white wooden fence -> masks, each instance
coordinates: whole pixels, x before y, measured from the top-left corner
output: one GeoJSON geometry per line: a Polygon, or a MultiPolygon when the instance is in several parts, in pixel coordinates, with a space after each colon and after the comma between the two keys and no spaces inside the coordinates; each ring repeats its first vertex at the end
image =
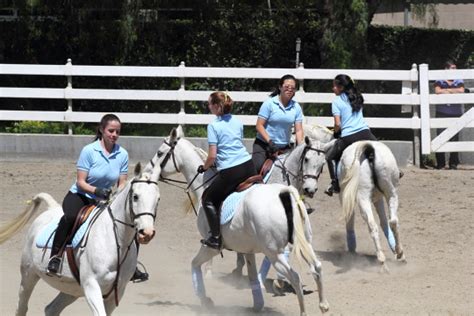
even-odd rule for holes
{"type": "MultiPolygon", "coordinates": [[[[474,79],[474,70],[428,70],[428,64],[420,65],[420,71],[414,63],[411,70],[363,70],[341,69],[306,69],[301,63],[299,68],[224,68],[186,67],[183,61],[178,67],[91,66],[73,65],[69,59],[66,65],[0,64],[0,75],[66,76],[68,83],[66,87],[54,88],[0,87],[0,103],[2,98],[47,99],[65,99],[69,108],[65,111],[16,111],[0,110],[0,120],[17,121],[23,120],[69,122],[98,122],[104,113],[92,112],[78,112],[73,110],[73,100],[85,99],[92,100],[134,100],[179,101],[181,105],[180,113],[119,113],[123,123],[184,124],[208,124],[212,119],[213,115],[193,114],[186,113],[185,101],[206,101],[211,91],[185,90],[185,78],[240,78],[271,79],[276,80],[286,74],[293,74],[300,82],[300,87],[296,94],[295,99],[304,106],[308,106],[312,103],[331,103],[334,98],[334,93],[317,93],[304,90],[304,80],[331,80],[340,73],[347,74],[356,80],[387,81],[397,81],[401,83],[401,94],[382,94],[364,93],[365,104],[392,105],[400,105],[411,110],[412,116],[408,118],[394,117],[366,117],[368,124],[373,128],[411,129],[415,131],[415,159],[419,164],[419,140],[417,136],[421,129],[421,152],[426,155],[432,151],[474,151],[474,142],[450,143],[445,141],[463,127],[474,127],[474,110],[470,110],[458,119],[436,119],[430,117],[430,106],[435,104],[450,103],[461,103],[470,104],[474,103],[474,94],[442,95],[429,94],[429,81],[440,79],[450,79],[455,78],[474,79]],[[182,84],[178,90],[97,89],[73,88],[72,78],[82,76],[119,77],[156,77],[179,78],[182,84]],[[445,133],[431,142],[430,128],[447,128],[445,133]]],[[[229,91],[235,102],[262,102],[268,97],[269,91],[229,91]]],[[[315,117],[305,116],[306,123],[333,126],[333,117],[315,117]]],[[[245,125],[254,125],[257,117],[253,115],[237,115],[245,125]]]]}

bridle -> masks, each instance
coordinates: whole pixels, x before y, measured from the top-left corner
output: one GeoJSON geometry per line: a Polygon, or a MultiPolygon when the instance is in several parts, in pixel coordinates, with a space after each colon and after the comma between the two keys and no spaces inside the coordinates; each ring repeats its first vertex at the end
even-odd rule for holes
{"type": "Polygon", "coordinates": [[[318,180],[323,170],[322,166],[317,175],[306,174],[303,174],[303,165],[306,154],[310,151],[315,151],[319,154],[325,154],[325,151],[320,149],[314,148],[310,146],[306,146],[304,147],[302,156],[300,158],[300,165],[298,175],[302,174],[300,175],[301,179],[304,180],[309,179],[313,179],[318,180]]]}
{"type": "Polygon", "coordinates": [[[165,140],[164,143],[170,147],[170,149],[166,154],[163,160],[160,165],[160,166],[163,170],[164,167],[167,163],[171,156],[175,168],[178,173],[180,173],[180,171],[177,165],[175,156],[174,151],[175,148],[177,144],[178,140],[174,141],[170,143],[165,140]]]}
{"type": "Polygon", "coordinates": [[[285,166],[287,160],[291,154],[292,153],[288,154],[284,161],[280,161],[281,165],[280,167],[286,175],[287,184],[290,185],[289,175],[290,175],[298,181],[303,181],[307,179],[313,179],[318,180],[323,170],[323,168],[320,169],[319,173],[315,175],[307,174],[303,174],[303,166],[306,155],[309,151],[316,151],[317,153],[321,153],[325,154],[325,151],[320,149],[314,148],[310,146],[306,145],[300,157],[299,162],[299,167],[297,175],[288,170],[285,166]]]}

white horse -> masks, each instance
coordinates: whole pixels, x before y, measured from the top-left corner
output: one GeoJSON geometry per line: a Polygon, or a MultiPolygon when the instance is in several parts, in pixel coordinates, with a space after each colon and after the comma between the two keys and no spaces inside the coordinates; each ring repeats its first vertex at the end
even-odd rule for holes
{"type": "MultiPolygon", "coordinates": [[[[397,259],[405,262],[405,258],[400,240],[398,217],[397,213],[399,204],[398,191],[400,172],[392,152],[385,144],[377,141],[358,141],[346,148],[339,163],[340,167],[339,177],[341,185],[340,199],[342,206],[346,227],[348,248],[351,253],[356,251],[356,242],[354,228],[354,208],[359,206],[363,219],[367,222],[370,235],[375,245],[377,258],[384,270],[388,271],[385,261],[385,256],[381,248],[377,223],[376,224],[372,210],[373,203],[377,211],[381,226],[397,259]],[[389,218],[388,223],[384,205],[384,198],[389,206],[389,218]]],[[[335,142],[333,141],[326,145],[327,150],[335,142]]]]}
{"type": "MultiPolygon", "coordinates": [[[[248,273],[253,295],[254,309],[259,312],[264,306],[262,291],[258,280],[255,259],[255,253],[264,253],[271,261],[276,270],[288,279],[296,292],[300,308],[301,315],[305,314],[303,291],[299,275],[289,264],[284,255],[284,250],[289,241],[293,241],[293,251],[299,260],[300,254],[308,264],[318,287],[320,309],[324,312],[328,310],[329,305],[324,295],[321,270],[321,264],[317,259],[311,244],[312,236],[311,227],[306,209],[301,201],[295,188],[277,184],[257,186],[250,190],[236,207],[234,216],[230,222],[221,226],[224,247],[239,252],[244,253],[248,264],[248,273]]],[[[179,171],[183,174],[194,193],[199,193],[195,189],[202,186],[204,182],[204,176],[196,173],[197,167],[203,163],[202,156],[199,149],[183,137],[180,129],[173,129],[169,137],[164,142],[151,162],[152,165],[161,164],[161,174],[166,177],[179,171]]],[[[212,300],[206,296],[201,266],[220,252],[202,245],[192,262],[193,283],[196,295],[200,298],[202,304],[209,307],[213,305],[212,300]]],[[[203,208],[199,207],[197,218],[198,230],[203,237],[207,236],[209,228],[203,208]]]]}
{"type": "Polygon", "coordinates": [[[61,277],[51,276],[46,273],[50,250],[39,248],[35,245],[37,237],[50,222],[62,216],[63,212],[60,205],[47,193],[40,193],[33,198],[32,203],[23,213],[10,223],[0,229],[0,243],[4,242],[23,227],[39,208],[41,202],[45,202],[48,209],[36,218],[29,229],[21,260],[21,281],[16,315],[26,315],[28,307],[28,301],[36,284],[40,278],[61,292],[56,297],[45,309],[45,315],[59,315],[63,309],[72,303],[79,297],[84,296],[94,315],[110,315],[123,295],[127,284],[135,270],[137,262],[137,249],[135,243],[136,238],[143,243],[148,243],[154,236],[154,222],[160,194],[157,183],[160,171],[158,167],[154,173],[142,173],[139,163],[135,169],[135,177],[127,183],[125,187],[113,197],[111,201],[95,219],[81,245],[74,250],[74,256],[80,275],[80,285],[76,280],[67,259],[63,260],[61,277]]]}

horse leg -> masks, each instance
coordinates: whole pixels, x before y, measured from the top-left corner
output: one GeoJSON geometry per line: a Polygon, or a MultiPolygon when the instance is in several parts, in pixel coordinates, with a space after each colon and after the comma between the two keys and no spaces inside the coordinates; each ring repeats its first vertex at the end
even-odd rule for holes
{"type": "Polygon", "coordinates": [[[104,303],[103,301],[101,289],[97,281],[91,277],[83,280],[81,278],[81,283],[84,290],[85,297],[88,304],[92,311],[93,315],[98,316],[98,315],[105,316],[106,314],[104,303]]]}
{"type": "Polygon", "coordinates": [[[53,316],[60,315],[63,310],[69,305],[73,303],[73,302],[77,300],[77,297],[61,292],[60,292],[52,302],[46,306],[45,311],[45,315],[49,316],[53,316]]]}
{"type": "Polygon", "coordinates": [[[354,253],[356,252],[356,237],[354,228],[355,220],[355,215],[353,211],[346,223],[346,238],[348,249],[349,252],[354,253]]]}
{"type": "Polygon", "coordinates": [[[316,254],[315,254],[313,249],[311,247],[311,251],[313,251],[314,257],[317,260],[313,260],[309,261],[303,255],[303,257],[309,266],[310,268],[311,273],[317,285],[319,297],[319,306],[322,313],[328,312],[329,308],[329,304],[325,297],[323,288],[322,271],[322,266],[321,262],[317,259],[316,254]]]}
{"type": "Polygon", "coordinates": [[[389,221],[390,227],[393,232],[395,240],[395,251],[397,255],[397,259],[401,261],[406,262],[405,256],[404,255],[403,248],[400,241],[399,231],[398,216],[397,214],[399,202],[398,201],[398,195],[394,189],[390,195],[387,199],[390,212],[390,219],[389,221]]]}
{"type": "Polygon", "coordinates": [[[395,248],[396,244],[395,240],[394,235],[388,223],[387,217],[385,211],[384,202],[383,198],[380,198],[374,203],[379,217],[380,222],[380,226],[381,226],[388,243],[389,246],[393,253],[395,253],[395,248]]]}
{"type": "Polygon", "coordinates": [[[382,270],[388,271],[385,262],[386,259],[381,248],[379,236],[378,227],[376,223],[373,215],[371,202],[369,198],[361,198],[359,194],[358,198],[360,210],[362,216],[367,223],[369,232],[374,243],[376,249],[376,253],[378,261],[382,264],[382,270]]]}
{"type": "Polygon", "coordinates": [[[207,262],[205,264],[205,268],[204,266],[205,273],[205,277],[210,279],[211,277],[212,279],[212,272],[213,260],[212,258],[207,262]]]}
{"type": "Polygon", "coordinates": [[[232,274],[234,278],[238,278],[242,277],[242,271],[245,264],[244,254],[240,253],[237,253],[236,258],[236,267],[232,272],[232,274]]]}
{"type": "Polygon", "coordinates": [[[252,292],[253,300],[253,311],[258,312],[262,310],[264,306],[264,302],[261,285],[258,279],[257,270],[256,265],[255,254],[245,254],[245,258],[247,262],[248,275],[252,292]]]}
{"type": "Polygon", "coordinates": [[[22,265],[21,270],[21,279],[20,288],[18,293],[19,297],[16,313],[17,316],[26,315],[28,308],[28,303],[34,288],[40,278],[28,268],[22,265]]]}
{"type": "Polygon", "coordinates": [[[192,278],[193,286],[196,296],[201,300],[201,305],[208,308],[212,308],[214,306],[213,302],[210,298],[206,296],[205,286],[202,274],[201,266],[212,258],[220,252],[209,248],[210,247],[201,246],[198,252],[192,261],[192,278]]]}
{"type": "Polygon", "coordinates": [[[300,315],[306,315],[304,302],[303,291],[301,281],[299,276],[297,272],[291,268],[283,252],[274,256],[269,256],[269,258],[277,272],[285,276],[292,286],[296,293],[298,299],[300,310],[300,315]]]}

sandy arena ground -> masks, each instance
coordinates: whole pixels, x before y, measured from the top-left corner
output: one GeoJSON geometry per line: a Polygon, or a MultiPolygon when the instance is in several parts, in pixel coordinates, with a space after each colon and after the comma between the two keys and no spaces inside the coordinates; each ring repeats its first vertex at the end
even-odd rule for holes
{"type": "MultiPolygon", "coordinates": [[[[313,245],[323,265],[325,291],[330,304],[330,315],[472,315],[474,310],[474,190],[474,171],[472,167],[461,170],[423,170],[412,167],[403,170],[406,176],[401,180],[399,213],[401,236],[408,264],[397,263],[391,254],[383,237],[382,242],[390,270],[390,274],[381,274],[374,255],[374,248],[361,217],[357,215],[358,254],[353,258],[345,250],[345,236],[338,197],[326,197],[322,192],[329,181],[326,174],[320,181],[320,190],[311,202],[317,209],[311,216],[314,236],[313,245]]],[[[213,279],[206,279],[207,292],[217,305],[212,312],[203,311],[192,292],[190,263],[200,245],[194,215],[185,215],[181,207],[187,198],[182,190],[160,183],[161,199],[156,226],[158,234],[150,244],[141,248],[139,260],[144,263],[152,278],[148,282],[128,285],[123,299],[114,315],[232,315],[253,314],[251,310],[252,298],[245,279],[234,281],[230,274],[234,266],[235,253],[224,251],[224,258],[215,257],[213,279]]],[[[74,162],[24,162],[0,161],[0,224],[4,224],[25,208],[25,200],[40,192],[48,192],[60,203],[75,176],[74,162]]],[[[0,246],[0,315],[13,315],[16,307],[20,275],[19,269],[21,252],[27,227],[21,232],[0,246]]],[[[292,293],[277,297],[267,291],[264,295],[266,306],[261,315],[297,315],[299,310],[296,296],[292,293]]],[[[55,297],[56,291],[41,280],[36,287],[29,304],[29,315],[42,315],[44,307],[55,297]]],[[[309,315],[320,314],[316,286],[308,272],[297,266],[303,279],[307,311],[309,315]]],[[[90,310],[82,297],[64,311],[64,315],[89,315],[90,310]]],[[[272,269],[268,278],[276,277],[272,269]]]]}

